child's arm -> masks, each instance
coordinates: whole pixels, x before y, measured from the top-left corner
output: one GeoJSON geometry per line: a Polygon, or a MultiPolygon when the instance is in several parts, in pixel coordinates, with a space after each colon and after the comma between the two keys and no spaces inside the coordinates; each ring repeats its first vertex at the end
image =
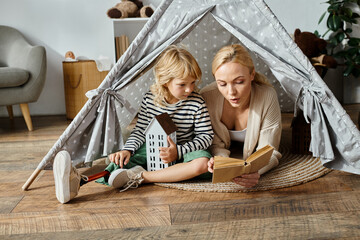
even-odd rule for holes
{"type": "Polygon", "coordinates": [[[122,150],[122,151],[117,152],[109,155],[109,160],[114,163],[120,166],[120,168],[121,168],[129,162],[131,154],[131,152],[126,150],[122,150]]]}
{"type": "Polygon", "coordinates": [[[138,149],[145,143],[146,137],[144,134],[146,128],[150,122],[151,120],[147,115],[147,100],[148,96],[146,94],[142,102],[140,110],[138,114],[138,119],[135,128],[133,129],[122,150],[126,150],[131,152],[132,153],[133,153],[138,149]]]}
{"type": "Polygon", "coordinates": [[[169,145],[169,147],[159,147],[159,156],[164,163],[169,163],[177,160],[178,158],[177,148],[176,145],[170,137],[169,135],[167,138],[169,145]]]}
{"type": "Polygon", "coordinates": [[[204,100],[200,105],[194,116],[194,138],[190,141],[189,141],[182,145],[177,145],[178,155],[178,159],[182,158],[184,154],[195,151],[200,150],[205,150],[211,145],[214,135],[213,129],[212,128],[209,114],[204,100]]]}

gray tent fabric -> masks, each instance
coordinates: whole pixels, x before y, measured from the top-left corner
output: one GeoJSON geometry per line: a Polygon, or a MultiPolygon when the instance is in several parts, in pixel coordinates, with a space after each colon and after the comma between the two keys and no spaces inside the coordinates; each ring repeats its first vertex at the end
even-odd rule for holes
{"type": "Polygon", "coordinates": [[[136,115],[144,94],[148,91],[154,80],[151,65],[159,54],[169,45],[176,44],[184,46],[194,55],[203,71],[202,87],[212,82],[211,65],[212,58],[221,47],[233,43],[240,43],[251,51],[257,70],[265,74],[277,90],[282,111],[299,108],[303,110],[305,118],[311,122],[311,143],[310,150],[315,157],[320,157],[324,166],[360,175],[360,132],[315,70],[265,3],[261,0],[167,0],[162,2],[123,55],[118,61],[98,88],[87,93],[89,100],[36,168],[43,169],[51,166],[56,153],[62,150],[68,150],[73,160],[73,165],[91,165],[92,161],[122,148],[126,134],[126,129],[136,115]]]}

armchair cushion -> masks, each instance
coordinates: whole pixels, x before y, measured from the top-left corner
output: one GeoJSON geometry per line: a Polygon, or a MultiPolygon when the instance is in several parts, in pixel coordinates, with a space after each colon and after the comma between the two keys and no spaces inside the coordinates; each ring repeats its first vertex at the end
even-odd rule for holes
{"type": "Polygon", "coordinates": [[[19,79],[10,81],[11,83],[7,80],[0,80],[1,84],[8,86],[5,87],[0,87],[0,106],[5,106],[35,102],[39,97],[45,83],[46,75],[46,52],[44,46],[34,46],[29,43],[18,30],[8,26],[0,25],[0,67],[8,67],[22,69],[28,73],[27,81],[22,83],[19,79]],[[16,85],[12,87],[9,85],[16,85]]]}
{"type": "Polygon", "coordinates": [[[29,79],[29,72],[23,69],[12,67],[0,67],[0,88],[15,87],[20,86],[26,83],[29,79]]]}

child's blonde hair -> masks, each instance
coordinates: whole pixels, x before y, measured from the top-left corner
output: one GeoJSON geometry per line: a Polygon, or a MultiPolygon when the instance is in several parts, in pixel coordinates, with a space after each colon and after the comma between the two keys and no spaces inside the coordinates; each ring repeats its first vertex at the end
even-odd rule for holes
{"type": "MultiPolygon", "coordinates": [[[[222,65],[229,62],[233,62],[238,63],[248,68],[250,72],[251,73],[254,69],[254,65],[251,57],[248,51],[242,46],[238,44],[232,44],[234,45],[230,45],[222,47],[216,54],[213,60],[212,65],[212,74],[214,75],[218,68],[222,65]]],[[[255,74],[254,81],[252,82],[262,85],[267,85],[272,86],[262,74],[256,72],[255,74]]]]}
{"type": "Polygon", "coordinates": [[[197,91],[197,86],[200,82],[202,73],[200,68],[197,62],[193,56],[186,50],[175,45],[171,45],[162,52],[157,59],[154,67],[155,83],[151,86],[150,90],[155,96],[154,100],[156,105],[163,106],[164,99],[170,98],[171,94],[165,85],[167,83],[174,79],[174,78],[183,79],[190,76],[196,79],[196,86],[194,90],[197,91]]]}

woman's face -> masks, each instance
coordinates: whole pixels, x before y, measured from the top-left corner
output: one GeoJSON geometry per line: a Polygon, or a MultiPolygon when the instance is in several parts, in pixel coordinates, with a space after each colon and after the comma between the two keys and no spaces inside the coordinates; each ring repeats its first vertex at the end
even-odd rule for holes
{"type": "Polygon", "coordinates": [[[234,107],[240,107],[245,105],[243,104],[248,104],[250,100],[251,87],[251,83],[253,80],[255,75],[255,71],[250,72],[249,68],[237,63],[233,62],[229,62],[220,66],[216,71],[214,75],[219,90],[226,100],[234,107]]]}

